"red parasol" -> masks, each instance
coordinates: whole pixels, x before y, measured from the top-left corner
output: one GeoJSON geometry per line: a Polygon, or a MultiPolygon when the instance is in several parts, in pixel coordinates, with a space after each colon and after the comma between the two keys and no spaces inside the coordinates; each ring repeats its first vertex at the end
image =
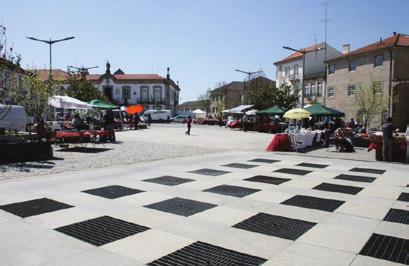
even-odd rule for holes
{"type": "Polygon", "coordinates": [[[126,112],[131,115],[136,113],[140,113],[144,111],[144,106],[139,104],[135,105],[134,105],[127,107],[126,112]]]}

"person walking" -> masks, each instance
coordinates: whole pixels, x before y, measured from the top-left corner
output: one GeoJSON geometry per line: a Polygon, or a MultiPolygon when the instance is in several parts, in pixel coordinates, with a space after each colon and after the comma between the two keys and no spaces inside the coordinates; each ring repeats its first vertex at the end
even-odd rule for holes
{"type": "Polygon", "coordinates": [[[245,113],[242,117],[241,122],[243,131],[246,132],[247,130],[248,118],[246,114],[245,113]]]}
{"type": "Polygon", "coordinates": [[[186,120],[187,127],[187,131],[185,133],[186,135],[190,135],[191,126],[192,124],[192,120],[191,116],[189,116],[187,122],[186,120]]]}
{"type": "Polygon", "coordinates": [[[385,161],[392,161],[393,143],[393,132],[394,128],[392,124],[393,120],[392,117],[388,117],[386,121],[386,123],[384,123],[382,127],[383,135],[383,148],[382,153],[384,162],[385,161]]]}
{"type": "Polygon", "coordinates": [[[149,127],[150,127],[152,120],[151,114],[149,112],[147,116],[148,120],[147,118],[148,121],[147,122],[149,127]]]}

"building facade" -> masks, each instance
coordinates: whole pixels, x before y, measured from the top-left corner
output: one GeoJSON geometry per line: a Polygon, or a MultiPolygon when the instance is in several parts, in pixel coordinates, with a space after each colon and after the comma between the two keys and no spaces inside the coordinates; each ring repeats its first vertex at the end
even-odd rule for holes
{"type": "Polygon", "coordinates": [[[358,106],[355,101],[355,92],[360,88],[373,86],[377,93],[384,96],[389,101],[384,111],[378,115],[370,126],[379,126],[387,116],[393,116],[397,126],[405,129],[409,121],[409,107],[408,103],[409,95],[409,36],[395,33],[389,37],[350,52],[349,45],[345,45],[343,50],[343,55],[327,61],[328,65],[327,86],[327,105],[338,109],[344,111],[347,119],[354,118],[360,119],[360,111],[358,106]],[[397,96],[395,102],[393,95],[397,96]]]}
{"type": "MultiPolygon", "coordinates": [[[[165,78],[156,74],[126,74],[120,69],[113,73],[111,73],[109,61],[106,66],[106,70],[104,74],[93,74],[87,75],[87,79],[92,82],[99,91],[109,99],[112,103],[126,106],[136,104],[143,104],[146,110],[158,109],[163,110],[171,110],[172,115],[177,114],[177,107],[179,103],[179,94],[180,90],[179,85],[170,78],[169,69],[165,78]]],[[[53,70],[53,79],[63,80],[70,74],[61,70],[53,70]]],[[[40,75],[48,78],[48,71],[44,70],[45,71],[39,71],[40,75]]],[[[62,87],[68,87],[68,84],[63,84],[62,87]]]]}
{"type": "Polygon", "coordinates": [[[0,103],[5,104],[10,104],[12,100],[9,94],[10,89],[13,87],[24,89],[23,79],[26,74],[24,70],[20,66],[20,65],[2,57],[0,57],[0,103]]]}
{"type": "Polygon", "coordinates": [[[182,103],[178,106],[178,113],[189,113],[197,109],[200,109],[208,113],[210,112],[209,106],[210,108],[210,100],[198,100],[196,101],[190,101],[182,103]]]}
{"type": "Polygon", "coordinates": [[[284,84],[287,85],[292,86],[294,90],[298,92],[301,100],[301,94],[302,80],[304,79],[304,98],[305,104],[318,102],[325,103],[325,74],[326,68],[325,63],[325,59],[334,58],[343,54],[331,46],[324,43],[313,45],[299,50],[301,51],[305,51],[305,61],[304,78],[303,75],[303,54],[300,52],[295,52],[281,60],[274,63],[276,67],[276,83],[278,87],[284,84]]]}

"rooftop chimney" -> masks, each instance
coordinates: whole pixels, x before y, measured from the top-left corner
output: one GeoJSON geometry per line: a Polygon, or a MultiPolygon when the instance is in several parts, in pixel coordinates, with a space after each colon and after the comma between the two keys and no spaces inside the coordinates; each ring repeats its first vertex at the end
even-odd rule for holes
{"type": "Polygon", "coordinates": [[[381,36],[380,39],[380,44],[382,44],[383,40],[381,36]]]}
{"type": "Polygon", "coordinates": [[[344,54],[348,54],[350,51],[350,44],[345,44],[343,45],[342,46],[342,53],[344,54]]]}
{"type": "Polygon", "coordinates": [[[393,32],[393,34],[395,37],[397,33],[395,32],[393,32]]]}

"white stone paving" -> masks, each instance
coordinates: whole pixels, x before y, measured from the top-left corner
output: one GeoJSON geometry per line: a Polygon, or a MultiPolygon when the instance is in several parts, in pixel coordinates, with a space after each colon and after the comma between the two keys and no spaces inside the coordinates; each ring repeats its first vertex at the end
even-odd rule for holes
{"type": "Polygon", "coordinates": [[[46,197],[75,207],[67,209],[21,218],[0,209],[0,256],[2,265],[143,265],[198,241],[267,259],[266,265],[396,265],[389,261],[358,255],[370,236],[375,233],[409,239],[409,225],[381,221],[390,208],[409,209],[407,202],[395,201],[401,192],[409,192],[408,166],[373,162],[358,162],[333,159],[317,159],[309,157],[249,151],[241,151],[199,155],[125,166],[82,171],[74,171],[27,179],[4,180],[0,184],[0,205],[46,197]],[[145,226],[150,230],[97,247],[59,232],[52,229],[104,215],[145,226]],[[318,223],[295,241],[239,229],[232,226],[260,212],[318,223]],[[213,208],[186,217],[144,207],[150,204],[170,199],[175,197],[185,198],[218,205],[213,208]],[[346,201],[333,212],[329,212],[279,204],[297,194],[346,201]],[[80,191],[102,187],[109,185],[119,185],[146,191],[115,199],[107,199],[80,191]],[[332,179],[340,173],[347,174],[352,167],[363,167],[388,170],[383,175],[356,173],[352,174],[377,177],[373,183],[356,182],[332,179]],[[223,184],[239,186],[262,190],[241,198],[202,191],[223,184]],[[363,187],[362,191],[355,195],[311,189],[322,182],[363,187]],[[167,186],[141,180],[168,175],[195,180],[175,186],[167,186]],[[278,185],[250,182],[243,179],[259,174],[293,180],[278,185]],[[217,169],[232,172],[221,176],[209,176],[187,172],[201,168],[217,169]],[[311,170],[315,172],[303,176],[272,172],[283,167],[311,170]],[[251,169],[240,169],[222,166],[228,163],[246,163],[260,165],[251,169]],[[294,166],[302,162],[329,164],[323,169],[294,166]],[[273,164],[248,162],[256,158],[272,158],[282,161],[273,164]]]}

